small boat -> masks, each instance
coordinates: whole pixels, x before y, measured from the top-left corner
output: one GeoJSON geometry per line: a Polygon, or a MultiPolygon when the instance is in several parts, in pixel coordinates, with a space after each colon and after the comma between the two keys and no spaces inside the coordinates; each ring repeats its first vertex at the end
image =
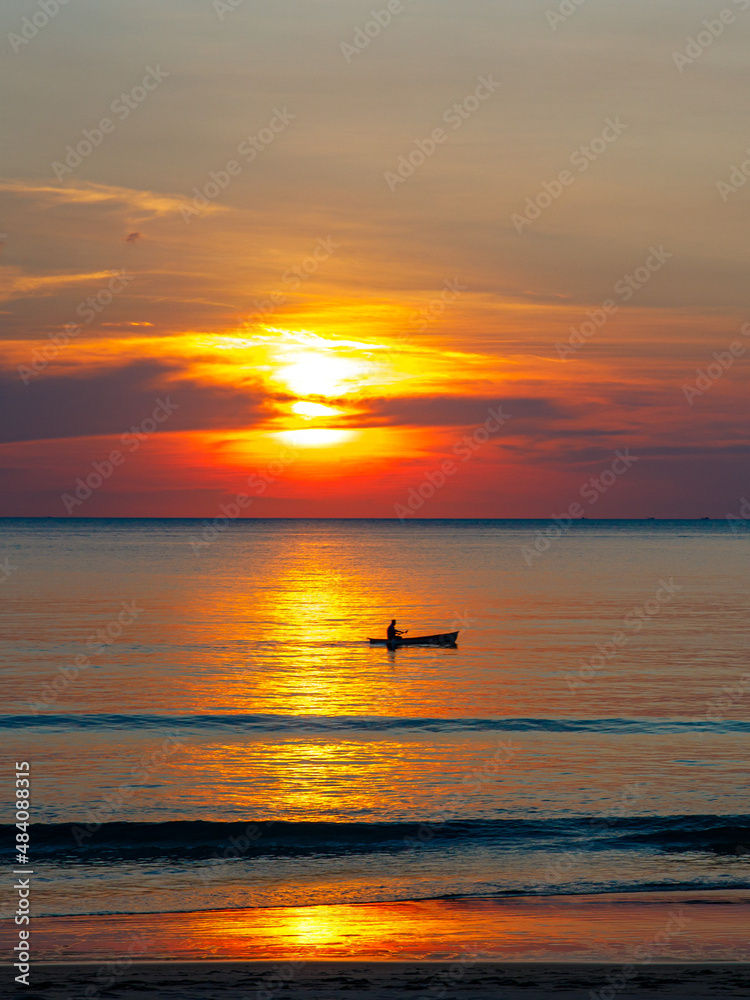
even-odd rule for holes
{"type": "Polygon", "coordinates": [[[368,641],[373,645],[383,645],[392,648],[409,645],[413,646],[417,645],[447,647],[455,647],[459,631],[427,636],[414,637],[404,636],[398,638],[394,640],[371,638],[368,641]]]}

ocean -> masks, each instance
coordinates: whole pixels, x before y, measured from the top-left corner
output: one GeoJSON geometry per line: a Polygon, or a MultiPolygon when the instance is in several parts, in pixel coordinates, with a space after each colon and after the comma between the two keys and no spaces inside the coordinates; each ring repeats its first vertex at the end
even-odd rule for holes
{"type": "MultiPolygon", "coordinates": [[[[64,929],[80,917],[106,928],[116,915],[131,915],[131,925],[179,919],[187,938],[192,918],[234,921],[294,912],[298,933],[284,954],[358,956],[356,935],[342,952],[340,924],[315,928],[315,916],[345,905],[349,925],[385,906],[442,907],[443,913],[481,913],[484,958],[506,954],[507,937],[492,944],[493,919],[512,903],[532,928],[536,905],[607,904],[647,901],[736,904],[748,900],[750,840],[746,777],[750,708],[747,566],[750,537],[722,521],[577,521],[568,526],[535,521],[241,520],[207,531],[205,522],[188,520],[3,519],[0,523],[0,555],[12,569],[2,585],[1,731],[6,768],[29,762],[34,914],[45,927],[64,929]],[[457,648],[370,647],[393,618],[412,635],[460,630],[457,648]]],[[[748,959],[745,943],[719,920],[708,953],[699,940],[676,933],[660,957],[700,955],[724,961],[748,959]]],[[[609,915],[609,925],[563,954],[604,960],[635,933],[609,915]]],[[[456,949],[430,947],[428,932],[405,948],[384,946],[380,957],[450,957],[456,949]]],[[[89,957],[84,938],[51,936],[47,956],[89,957]]],[[[6,795],[1,809],[3,860],[11,863],[15,803],[6,795]]],[[[532,951],[518,943],[518,957],[561,956],[536,939],[532,951]]],[[[213,943],[209,958],[245,954],[213,943]]],[[[183,955],[207,958],[200,943],[183,955]]]]}

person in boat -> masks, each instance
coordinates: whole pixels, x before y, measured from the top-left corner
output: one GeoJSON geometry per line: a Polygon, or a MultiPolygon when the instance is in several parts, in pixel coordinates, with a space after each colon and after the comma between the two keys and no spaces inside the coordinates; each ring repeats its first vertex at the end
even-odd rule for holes
{"type": "Polygon", "coordinates": [[[394,618],[391,622],[387,629],[387,639],[390,641],[394,641],[398,638],[403,636],[404,632],[396,629],[396,621],[394,618]]]}

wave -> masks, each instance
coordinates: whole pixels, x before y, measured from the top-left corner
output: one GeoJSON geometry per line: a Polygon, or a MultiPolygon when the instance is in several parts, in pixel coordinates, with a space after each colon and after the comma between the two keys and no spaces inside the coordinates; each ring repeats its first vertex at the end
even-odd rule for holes
{"type": "MultiPolygon", "coordinates": [[[[583,817],[542,819],[436,820],[422,822],[356,823],[269,821],[250,822],[176,821],[145,823],[136,822],[32,824],[29,829],[33,855],[77,858],[107,857],[111,861],[166,857],[178,860],[265,856],[336,855],[403,851],[418,848],[447,850],[475,846],[505,850],[540,850],[555,852],[619,850],[703,851],[718,854],[750,854],[750,816],[683,815],[679,816],[583,817]]],[[[0,825],[0,843],[11,844],[12,825],[0,825]]]]}
{"type": "Polygon", "coordinates": [[[697,731],[750,733],[750,721],[731,720],[641,718],[565,719],[527,718],[446,718],[286,715],[260,714],[215,714],[180,716],[166,715],[74,714],[0,715],[0,729],[43,727],[62,729],[160,729],[181,728],[270,732],[304,732],[416,730],[433,732],[476,731],[565,733],[570,732],[623,733],[675,733],[697,731]]]}

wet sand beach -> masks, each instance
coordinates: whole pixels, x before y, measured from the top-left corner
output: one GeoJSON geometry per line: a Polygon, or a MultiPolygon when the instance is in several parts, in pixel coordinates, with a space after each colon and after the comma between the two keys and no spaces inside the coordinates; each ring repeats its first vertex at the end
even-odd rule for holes
{"type": "Polygon", "coordinates": [[[619,967],[600,963],[482,963],[466,968],[447,963],[314,962],[290,971],[278,963],[258,962],[224,962],[135,964],[121,972],[97,964],[41,965],[35,970],[33,986],[21,994],[31,1000],[67,1000],[80,998],[126,1000],[270,1000],[287,997],[297,1000],[327,1000],[361,998],[372,1000],[440,1000],[544,1000],[591,997],[596,1000],[635,997],[639,1000],[733,998],[747,998],[750,981],[749,964],[674,963],[644,966],[625,977],[619,967]]]}
{"type": "MultiPolygon", "coordinates": [[[[708,892],[661,892],[584,896],[410,901],[406,902],[258,908],[201,912],[126,914],[34,918],[32,925],[32,952],[38,961],[87,962],[185,962],[211,960],[306,962],[315,960],[366,961],[450,961],[470,967],[482,961],[655,963],[664,962],[750,962],[747,940],[750,893],[742,889],[708,892]]],[[[2,939],[13,937],[14,927],[7,921],[2,939]]]]}

